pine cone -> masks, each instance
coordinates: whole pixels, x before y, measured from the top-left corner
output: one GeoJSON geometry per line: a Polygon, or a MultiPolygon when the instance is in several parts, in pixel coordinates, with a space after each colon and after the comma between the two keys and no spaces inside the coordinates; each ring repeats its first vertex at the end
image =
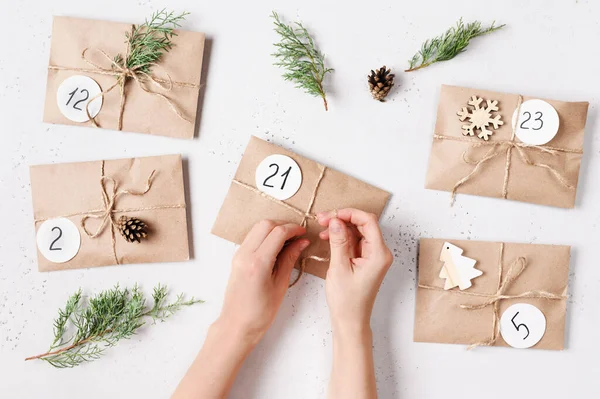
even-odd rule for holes
{"type": "Polygon", "coordinates": [[[147,227],[145,223],[139,219],[122,215],[119,219],[117,223],[119,231],[126,241],[131,242],[140,242],[143,238],[147,237],[147,227]]]}
{"type": "Polygon", "coordinates": [[[385,64],[381,69],[377,69],[376,72],[372,70],[370,75],[368,77],[369,88],[374,99],[378,100],[383,102],[385,97],[386,97],[394,84],[394,79],[395,75],[390,73],[392,71],[386,68],[385,64]]]}

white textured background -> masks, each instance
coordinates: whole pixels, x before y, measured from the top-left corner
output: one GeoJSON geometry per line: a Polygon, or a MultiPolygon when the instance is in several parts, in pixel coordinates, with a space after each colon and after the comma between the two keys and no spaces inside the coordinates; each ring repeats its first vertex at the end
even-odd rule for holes
{"type": "MultiPolygon", "coordinates": [[[[241,2],[176,0],[34,1],[1,1],[0,66],[0,398],[166,398],[172,392],[202,343],[208,326],[218,316],[235,246],[208,233],[251,133],[388,190],[394,194],[381,222],[396,259],[378,298],[372,322],[378,387],[381,398],[599,398],[600,270],[597,251],[600,229],[600,140],[597,134],[598,69],[600,4],[591,0],[474,2],[470,1],[422,1],[415,2],[306,0],[284,4],[262,0],[241,2]],[[164,7],[193,12],[183,28],[206,32],[209,44],[205,65],[205,86],[199,136],[189,141],[80,127],[50,126],[41,122],[53,14],[140,23],[151,11],[164,7]],[[46,273],[37,271],[28,168],[32,164],[155,155],[182,152],[188,161],[194,259],[187,263],[135,265],[46,273]],[[444,83],[566,100],[591,101],[577,205],[573,211],[499,200],[461,196],[453,208],[448,207],[448,193],[423,190],[439,88],[444,83]],[[562,352],[485,348],[467,352],[463,346],[412,343],[417,240],[421,236],[573,245],[567,325],[567,350],[562,352]],[[70,293],[81,287],[89,294],[116,284],[131,285],[138,281],[147,291],[158,282],[207,300],[206,304],[187,309],[167,322],[144,329],[140,335],[111,349],[103,359],[71,370],[56,370],[41,362],[23,362],[24,357],[44,351],[50,342],[52,320],[70,293]],[[324,112],[321,101],[305,95],[280,78],[270,56],[276,39],[268,16],[274,7],[286,19],[302,19],[336,71],[328,81],[330,112],[324,112]],[[443,31],[460,17],[507,23],[506,29],[475,41],[466,53],[451,61],[411,74],[400,73],[423,40],[443,31]],[[384,63],[397,71],[397,86],[387,104],[373,102],[366,89],[366,73],[384,63]]],[[[325,395],[331,359],[331,333],[322,280],[308,276],[288,294],[274,326],[245,364],[233,389],[232,398],[319,398],[325,395]]]]}

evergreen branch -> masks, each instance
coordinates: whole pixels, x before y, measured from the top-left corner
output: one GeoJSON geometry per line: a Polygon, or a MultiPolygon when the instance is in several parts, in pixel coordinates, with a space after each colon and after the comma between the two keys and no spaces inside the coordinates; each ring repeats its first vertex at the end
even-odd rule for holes
{"type": "Polygon", "coordinates": [[[53,327],[54,339],[51,345],[50,349],[60,346],[64,345],[72,340],[71,339],[63,340],[66,332],[66,325],[69,320],[74,312],[78,309],[79,303],[81,299],[81,290],[79,290],[75,293],[68,299],[64,309],[59,309],[59,315],[57,319],[55,319],[53,327]]]}
{"type": "Polygon", "coordinates": [[[459,54],[465,51],[470,42],[473,38],[487,34],[503,28],[506,24],[496,26],[495,21],[488,27],[482,28],[480,20],[464,25],[462,18],[457,23],[456,27],[451,27],[441,36],[426,40],[422,45],[420,50],[409,60],[409,68],[404,71],[407,72],[416,71],[438,62],[450,60],[459,54]]]}
{"type": "Polygon", "coordinates": [[[178,295],[175,301],[171,303],[165,303],[167,296],[167,287],[159,285],[153,289],[153,306],[149,308],[145,306],[146,300],[136,284],[132,290],[122,289],[118,286],[101,292],[87,301],[87,306],[81,304],[81,290],[72,295],[67,301],[64,309],[59,309],[59,315],[54,324],[54,340],[47,352],[26,358],[25,360],[41,359],[58,368],[74,367],[82,363],[98,359],[104,352],[106,348],[116,345],[120,340],[131,338],[144,323],[144,317],[150,317],[154,320],[163,320],[185,307],[204,302],[196,299],[184,300],[183,294],[178,295]],[[65,339],[67,324],[69,320],[76,330],[73,337],[65,339]]]}
{"type": "Polygon", "coordinates": [[[157,63],[166,51],[167,53],[173,46],[172,37],[176,35],[174,29],[179,28],[182,22],[189,13],[185,12],[179,14],[163,9],[155,13],[141,25],[134,25],[131,33],[127,32],[126,35],[129,48],[129,52],[125,61],[120,53],[114,59],[115,63],[143,74],[149,74],[152,64],[157,63]]]}
{"type": "Polygon", "coordinates": [[[274,64],[275,66],[282,67],[287,70],[282,76],[285,80],[295,82],[295,87],[303,89],[308,94],[322,98],[327,111],[328,107],[323,81],[327,73],[333,72],[333,69],[325,67],[324,55],[317,49],[311,36],[301,23],[296,22],[292,25],[288,25],[282,22],[277,13],[273,11],[271,17],[274,19],[275,31],[280,37],[281,41],[274,44],[276,51],[272,54],[277,60],[274,64]]]}

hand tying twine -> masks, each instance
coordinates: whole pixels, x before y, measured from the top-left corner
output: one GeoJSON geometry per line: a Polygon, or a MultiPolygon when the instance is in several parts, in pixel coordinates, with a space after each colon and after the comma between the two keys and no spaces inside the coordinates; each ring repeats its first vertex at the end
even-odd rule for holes
{"type": "MultiPolygon", "coordinates": [[[[309,219],[317,220],[316,215],[311,213],[312,207],[316,198],[317,192],[326,170],[325,166],[319,164],[320,172],[308,204],[306,211],[303,211],[285,202],[275,198],[261,191],[257,188],[235,179],[231,182],[249,190],[267,199],[280,205],[302,217],[300,225],[306,228],[309,219]]],[[[327,262],[331,259],[313,255],[301,258],[299,273],[291,284],[287,287],[290,288],[297,284],[304,273],[307,260],[312,259],[321,262],[327,262]]]]}

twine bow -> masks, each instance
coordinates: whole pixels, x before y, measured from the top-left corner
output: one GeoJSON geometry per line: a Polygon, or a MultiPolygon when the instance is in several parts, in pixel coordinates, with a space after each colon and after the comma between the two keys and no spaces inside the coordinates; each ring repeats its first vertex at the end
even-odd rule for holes
{"type": "MultiPolygon", "coordinates": [[[[500,327],[499,302],[506,299],[517,299],[521,298],[551,300],[561,300],[567,297],[563,295],[559,295],[549,292],[541,290],[532,290],[513,295],[507,294],[508,289],[521,275],[527,267],[528,263],[525,257],[519,257],[511,263],[504,278],[502,277],[503,271],[503,263],[504,243],[501,242],[498,272],[498,286],[497,291],[493,294],[486,294],[467,291],[454,291],[463,295],[486,298],[483,302],[474,305],[468,304],[461,304],[460,307],[466,310],[477,310],[492,306],[493,310],[492,337],[486,340],[477,342],[468,346],[468,350],[472,349],[479,346],[493,346],[499,338],[500,332],[500,327]]],[[[441,288],[427,285],[418,284],[419,288],[434,290],[445,291],[441,288]]]]}
{"type": "MultiPolygon", "coordinates": [[[[472,171],[456,182],[451,192],[451,205],[454,203],[457,191],[461,186],[471,180],[482,168],[487,163],[491,160],[501,155],[505,154],[506,158],[502,192],[502,198],[506,199],[508,194],[508,183],[512,159],[513,150],[516,151],[523,163],[529,166],[538,167],[548,170],[563,187],[570,190],[574,190],[575,186],[571,184],[563,174],[554,167],[544,163],[533,161],[527,153],[529,151],[536,151],[552,155],[557,155],[561,153],[583,154],[583,150],[547,146],[533,145],[515,141],[516,135],[517,123],[514,122],[510,140],[506,140],[476,141],[462,136],[458,137],[434,134],[434,139],[441,140],[450,140],[471,143],[471,146],[464,151],[462,155],[462,160],[467,164],[474,165],[472,171]],[[469,151],[484,146],[492,147],[478,160],[471,160],[469,157],[469,151]]],[[[518,100],[516,110],[516,115],[519,115],[523,99],[522,95],[518,95],[518,100]]]]}
{"type": "MultiPolygon", "coordinates": [[[[320,172],[308,204],[306,211],[303,211],[281,200],[275,198],[261,191],[257,188],[248,184],[242,182],[236,179],[231,180],[233,183],[245,188],[267,199],[280,205],[302,217],[300,225],[306,228],[309,219],[317,220],[316,215],[311,212],[317,193],[318,189],[326,171],[326,167],[319,164],[320,172]]],[[[312,255],[301,259],[299,273],[289,287],[290,288],[297,284],[304,273],[306,266],[306,262],[310,259],[322,262],[327,262],[331,259],[312,255]]]]}
{"type": "MultiPolygon", "coordinates": [[[[162,99],[167,103],[172,111],[182,120],[192,124],[192,121],[186,117],[172,100],[163,94],[152,90],[147,84],[148,80],[166,92],[172,91],[173,86],[184,87],[199,88],[197,84],[173,81],[168,73],[158,64],[151,62],[146,62],[131,68],[126,67],[127,60],[130,54],[131,48],[129,41],[127,41],[127,47],[125,55],[122,62],[118,62],[101,49],[91,48],[86,48],[82,51],[81,58],[93,69],[81,68],[73,68],[57,66],[49,66],[49,69],[74,71],[104,75],[114,76],[117,80],[113,85],[94,96],[88,101],[85,108],[87,116],[95,127],[100,127],[95,118],[90,114],[89,107],[94,100],[101,97],[102,98],[116,87],[119,86],[120,92],[120,101],[117,128],[117,130],[122,130],[123,117],[126,98],[125,85],[128,79],[133,79],[144,92],[162,99]],[[90,50],[96,51],[102,55],[110,64],[109,68],[104,67],[94,62],[87,58],[86,53],[90,50]],[[142,68],[151,66],[162,69],[167,78],[163,79],[157,77],[152,74],[143,71],[142,68]]],[[[132,24],[132,33],[135,28],[132,24]]]]}
{"type": "MultiPolygon", "coordinates": [[[[145,189],[143,191],[123,190],[118,190],[118,185],[114,178],[106,176],[101,176],[100,181],[102,197],[104,208],[99,211],[93,211],[83,216],[81,220],[81,227],[88,237],[95,238],[101,234],[107,224],[111,224],[111,230],[118,226],[114,217],[116,201],[119,197],[126,195],[141,196],[145,195],[150,189],[152,184],[152,180],[155,174],[155,170],[153,170],[147,180],[145,189]],[[91,233],[87,228],[86,223],[90,219],[102,219],[101,223],[94,233],[91,233]],[[109,188],[108,183],[112,183],[109,188]]],[[[113,231],[113,242],[114,240],[114,229],[113,231]]]]}

